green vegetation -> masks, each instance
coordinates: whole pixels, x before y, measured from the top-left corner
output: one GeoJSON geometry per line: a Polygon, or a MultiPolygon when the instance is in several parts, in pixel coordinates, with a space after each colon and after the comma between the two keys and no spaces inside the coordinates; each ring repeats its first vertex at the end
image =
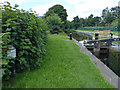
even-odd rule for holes
{"type": "Polygon", "coordinates": [[[118,26],[118,18],[114,20],[111,24],[111,26],[118,26]]]}
{"type": "Polygon", "coordinates": [[[117,29],[115,28],[119,26],[118,24],[120,23],[117,23],[120,18],[119,19],[118,14],[120,14],[118,11],[119,11],[120,7],[118,6],[113,7],[109,9],[108,7],[102,10],[101,14],[102,12],[102,15],[100,16],[95,16],[92,14],[91,14],[87,17],[86,18],[82,18],[78,16],[73,17],[73,20],[71,21],[67,20],[67,16],[68,16],[66,11],[67,11],[62,5],[56,4],[58,5],[55,5],[50,8],[49,9],[45,14],[44,18],[45,16],[45,18],[55,13],[56,14],[60,17],[63,22],[64,22],[62,26],[63,29],[75,29],[87,27],[92,27],[93,30],[97,29],[100,30],[104,30],[102,29],[107,30],[109,30],[107,29],[115,31],[119,29],[117,29]],[[105,28],[102,28],[103,27],[105,28]],[[110,28],[107,28],[108,27],[110,28]]]}
{"type": "Polygon", "coordinates": [[[67,35],[66,35],[63,33],[62,33],[58,35],[48,35],[48,37],[46,45],[46,55],[42,63],[43,63],[41,67],[35,70],[30,71],[32,72],[27,71],[23,73],[17,75],[15,79],[8,82],[4,82],[3,85],[3,87],[9,88],[13,87],[11,88],[113,88],[113,86],[108,83],[103,77],[100,73],[100,71],[93,65],[88,56],[80,52],[80,48],[76,45],[74,41],[65,40],[68,39],[67,35]]]}
{"type": "Polygon", "coordinates": [[[77,16],[73,17],[73,19],[70,23],[69,25],[73,27],[71,28],[76,30],[77,29],[82,29],[87,30],[85,29],[92,30],[110,30],[117,31],[118,29],[116,27],[120,26],[118,22],[120,19],[120,17],[118,16],[120,13],[120,12],[118,12],[120,8],[119,6],[114,6],[116,7],[112,7],[110,10],[108,7],[102,10],[102,15],[100,17],[96,16],[95,16],[92,14],[91,14],[87,17],[86,18],[82,18],[77,16]]]}
{"type": "Polygon", "coordinates": [[[47,17],[53,14],[57,14],[61,19],[63,21],[67,20],[67,16],[68,16],[66,11],[67,10],[63,8],[65,7],[61,6],[63,5],[57,4],[49,8],[49,10],[45,13],[45,17],[47,17]]]}
{"type": "Polygon", "coordinates": [[[67,20],[67,17],[68,15],[67,15],[67,10],[64,8],[65,7],[59,4],[57,4],[49,8],[49,10],[45,13],[45,15],[43,16],[44,19],[48,19],[48,16],[50,18],[51,17],[52,18],[52,21],[50,19],[48,20],[49,21],[49,24],[51,26],[50,29],[52,27],[58,28],[61,29],[61,31],[65,31],[65,29],[68,29],[70,27],[70,21],[67,20]],[[60,19],[58,19],[58,16],[60,19]],[[53,19],[54,19],[54,22],[53,22],[53,19]],[[55,18],[57,18],[55,19],[55,18]],[[54,23],[54,22],[56,22],[54,23]],[[55,17],[54,16],[55,16],[55,17]],[[57,20],[56,19],[57,19],[57,20]],[[55,21],[56,20],[56,21],[55,21]],[[51,23],[51,24],[50,23],[51,23]],[[52,26],[53,25],[53,26],[52,26]],[[56,26],[56,27],[55,26],[56,26]]]}
{"type": "Polygon", "coordinates": [[[120,36],[120,31],[112,31],[110,32],[117,36],[120,36]]]}
{"type": "Polygon", "coordinates": [[[79,25],[80,27],[80,22],[79,24],[80,21],[78,16],[74,17],[73,20],[74,24],[73,24],[75,28],[75,30],[78,29],[79,25]]]}
{"type": "Polygon", "coordinates": [[[112,50],[109,51],[110,53],[109,57],[110,56],[109,66],[119,77],[120,75],[120,68],[119,61],[120,55],[119,54],[120,52],[117,51],[112,49],[112,50]]]}
{"type": "Polygon", "coordinates": [[[107,39],[109,37],[99,37],[99,39],[107,39]]]}
{"type": "Polygon", "coordinates": [[[63,22],[62,22],[60,17],[56,14],[54,14],[52,15],[45,18],[47,19],[45,19],[47,24],[48,24],[50,30],[52,33],[54,28],[58,28],[58,30],[60,30],[60,26],[61,26],[63,22]]]}
{"type": "MultiPolygon", "coordinates": [[[[88,32],[94,35],[94,32],[90,32],[97,29],[93,26],[102,26],[108,25],[112,23],[112,21],[116,19],[116,10],[120,7],[117,7],[113,8],[111,13],[108,9],[103,10],[102,17],[94,17],[92,13],[88,18],[84,19],[77,16],[72,19],[74,20],[70,22],[67,18],[67,13],[63,6],[58,4],[53,6],[47,11],[43,17],[39,17],[35,12],[31,10],[27,11],[18,9],[18,5],[14,5],[16,6],[12,7],[9,2],[4,3],[0,12],[0,14],[2,10],[2,19],[0,17],[0,21],[2,20],[2,31],[3,33],[1,34],[3,39],[0,42],[2,50],[0,50],[0,53],[2,53],[2,65],[0,62],[0,69],[2,69],[3,78],[3,87],[6,88],[48,88],[46,87],[53,88],[60,88],[58,87],[68,88],[72,87],[73,88],[113,88],[113,86],[108,83],[101,74],[99,70],[93,65],[88,56],[84,54],[79,51],[80,48],[72,41],[70,41],[65,33],[61,33],[58,35],[48,35],[48,40],[47,37],[47,32],[54,30],[55,30],[56,33],[56,27],[58,31],[59,30],[66,32],[68,34],[73,31],[74,28],[77,29],[80,27],[85,28],[84,26],[87,26],[88,30],[92,30],[88,32]],[[11,46],[15,47],[16,51],[16,58],[7,57],[7,53],[10,46],[11,46]],[[17,74],[15,79],[12,78],[14,77],[13,73],[15,74],[15,69],[17,74]],[[24,71],[26,72],[22,73],[20,73],[24,71]],[[46,38],[47,40],[47,45],[46,42],[46,38]],[[91,26],[93,27],[88,27],[91,26]],[[45,47],[46,44],[46,49],[45,47]],[[10,81],[5,81],[8,80],[10,81]]],[[[73,37],[75,37],[79,40],[84,39],[75,34],[74,32],[73,37]]],[[[106,28],[100,27],[100,30],[107,30],[106,28]]],[[[117,30],[117,28],[113,27],[115,35],[116,34],[115,30],[117,30]]],[[[84,37],[87,38],[92,39],[86,36],[84,37]]]]}
{"type": "MultiPolygon", "coordinates": [[[[92,35],[96,35],[95,34],[93,30],[83,30],[79,29],[75,31],[81,31],[92,34],[92,35]]],[[[120,31],[112,31],[110,32],[117,36],[120,36],[120,31]]]]}
{"type": "MultiPolygon", "coordinates": [[[[3,62],[7,62],[8,64],[4,66],[2,65],[4,69],[3,75],[4,73],[3,79],[9,80],[12,75],[12,71],[13,72],[15,71],[12,69],[16,68],[16,72],[21,72],[25,70],[31,70],[41,65],[41,61],[43,57],[45,54],[45,50],[44,46],[46,41],[46,30],[48,29],[46,24],[43,20],[43,19],[38,17],[35,13],[36,12],[31,11],[27,11],[18,9],[18,5],[16,5],[13,7],[11,6],[9,2],[6,3],[5,2],[2,8],[2,32],[5,33],[10,33],[10,38],[7,38],[6,41],[8,45],[11,45],[15,47],[16,49],[16,56],[15,60],[11,59],[7,57],[7,52],[8,48],[6,44],[2,44],[2,48],[5,53],[3,53],[3,57],[2,58],[3,62]],[[11,67],[9,63],[12,63],[12,65],[11,67]]],[[[5,42],[5,39],[3,39],[3,42],[5,42]]]]}
{"type": "Polygon", "coordinates": [[[116,44],[120,43],[120,41],[113,41],[112,43],[116,44]]]}
{"type": "Polygon", "coordinates": [[[98,30],[102,31],[105,30],[118,31],[119,30],[118,27],[80,27],[77,29],[84,30],[92,30],[90,31],[98,30]]]}
{"type": "Polygon", "coordinates": [[[2,54],[0,54],[0,69],[2,71],[2,75],[1,75],[3,77],[3,75],[6,75],[6,80],[8,78],[9,79],[9,76],[7,76],[11,74],[10,71],[7,69],[8,68],[9,59],[13,59],[9,57],[9,58],[6,56],[7,49],[10,47],[8,44],[10,42],[10,33],[7,32],[7,33],[2,33],[0,35],[1,40],[0,40],[0,53],[2,53],[2,54]],[[6,73],[4,71],[6,71],[6,73]],[[6,74],[7,73],[7,74],[6,74]]]}
{"type": "Polygon", "coordinates": [[[93,32],[95,31],[89,30],[80,30],[82,29],[78,30],[80,29],[76,30],[77,31],[85,31],[89,32],[93,32]]]}
{"type": "MultiPolygon", "coordinates": [[[[92,34],[93,35],[95,35],[95,32],[90,30],[74,30],[76,31],[80,31],[92,34]]],[[[117,36],[120,36],[120,31],[112,31],[110,32],[117,36]]],[[[116,44],[120,43],[120,41],[113,41],[112,43],[116,44]]],[[[107,39],[109,37],[99,37],[99,39],[107,39]]],[[[80,36],[79,37],[80,39],[80,36]]]]}

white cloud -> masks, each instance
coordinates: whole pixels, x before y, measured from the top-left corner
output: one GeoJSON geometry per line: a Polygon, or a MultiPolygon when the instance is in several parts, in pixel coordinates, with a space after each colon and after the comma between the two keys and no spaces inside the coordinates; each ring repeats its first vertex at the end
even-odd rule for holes
{"type": "Polygon", "coordinates": [[[25,2],[25,0],[16,0],[17,4],[19,5],[25,2]]]}
{"type": "Polygon", "coordinates": [[[118,4],[117,0],[116,2],[112,0],[79,0],[79,3],[78,0],[77,1],[75,0],[66,0],[67,2],[73,5],[75,10],[73,10],[75,11],[70,13],[72,14],[68,17],[71,21],[72,20],[74,15],[84,18],[90,16],[88,15],[93,14],[95,16],[101,16],[102,10],[106,8],[106,7],[110,7],[109,8],[119,5],[118,4]],[[84,2],[85,3],[80,3],[80,2],[84,2]],[[73,4],[71,3],[74,2],[73,4]]]}
{"type": "MultiPolygon", "coordinates": [[[[44,5],[36,6],[32,7],[32,10],[37,12],[40,16],[42,16],[47,12],[49,8],[57,4],[63,5],[61,4],[62,3],[55,2],[51,2],[53,3],[48,3],[44,5]]],[[[77,16],[75,14],[71,12],[71,7],[69,7],[64,5],[63,4],[64,8],[67,10],[68,18],[66,19],[71,20],[72,20],[73,16],[77,16]]]]}
{"type": "Polygon", "coordinates": [[[11,2],[11,0],[1,0],[0,3],[9,2],[11,2]]]}
{"type": "Polygon", "coordinates": [[[8,1],[12,3],[13,3],[13,2],[18,4],[18,5],[22,4],[26,2],[27,5],[28,1],[30,3],[34,2],[35,3],[44,3],[42,6],[41,4],[38,6],[32,6],[28,8],[31,8],[38,13],[39,13],[40,16],[44,15],[49,8],[56,4],[60,4],[64,6],[64,7],[67,11],[68,16],[68,20],[70,20],[70,22],[73,18],[74,17],[78,15],[78,16],[83,18],[87,17],[91,14],[93,14],[95,16],[101,16],[102,10],[106,8],[107,6],[110,10],[110,8],[118,5],[119,0],[2,0],[2,2],[4,1],[8,1]]]}
{"type": "Polygon", "coordinates": [[[80,2],[82,0],[64,0],[69,4],[76,4],[80,2]]]}
{"type": "Polygon", "coordinates": [[[61,4],[60,3],[54,2],[50,3],[48,3],[44,5],[36,6],[32,7],[32,10],[37,12],[40,16],[42,16],[47,12],[49,8],[57,4],[61,4]]]}
{"type": "Polygon", "coordinates": [[[10,2],[13,6],[13,2],[14,3],[19,5],[25,2],[27,0],[4,0],[0,1],[0,2],[4,3],[5,1],[10,2]]]}
{"type": "MultiPolygon", "coordinates": [[[[93,14],[95,16],[101,16],[102,10],[106,8],[107,7],[109,7],[110,8],[118,5],[118,2],[117,1],[109,0],[61,0],[62,2],[66,2],[71,5],[68,6],[64,5],[63,5],[65,9],[67,9],[68,18],[67,19],[71,21],[73,18],[74,17],[78,15],[78,16],[83,18],[87,17],[91,14],[93,14]]],[[[51,0],[52,3],[48,3],[44,5],[32,7],[33,10],[38,12],[41,17],[50,7],[51,7],[56,4],[60,4],[61,3],[57,3],[60,1],[57,0],[57,2],[53,2],[55,0],[51,0]]],[[[38,0],[35,1],[38,2],[38,0]]]]}

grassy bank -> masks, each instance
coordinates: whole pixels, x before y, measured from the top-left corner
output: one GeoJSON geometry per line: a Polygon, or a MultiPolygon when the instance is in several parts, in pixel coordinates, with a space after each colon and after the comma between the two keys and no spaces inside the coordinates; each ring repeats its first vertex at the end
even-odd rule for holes
{"type": "MultiPolygon", "coordinates": [[[[94,30],[75,30],[78,31],[84,31],[89,33],[95,35],[94,30]]],[[[120,36],[120,31],[112,31],[110,32],[117,36],[120,36]]]]}
{"type": "Polygon", "coordinates": [[[17,74],[15,79],[10,81],[11,82],[5,82],[3,83],[3,87],[11,88],[112,88],[113,86],[108,83],[101,75],[99,70],[93,65],[88,56],[80,52],[80,49],[73,41],[65,40],[69,38],[64,34],[60,34],[58,35],[48,35],[48,41],[47,39],[46,49],[47,51],[43,61],[41,67],[37,69],[32,71],[28,71],[20,74],[17,74]]]}

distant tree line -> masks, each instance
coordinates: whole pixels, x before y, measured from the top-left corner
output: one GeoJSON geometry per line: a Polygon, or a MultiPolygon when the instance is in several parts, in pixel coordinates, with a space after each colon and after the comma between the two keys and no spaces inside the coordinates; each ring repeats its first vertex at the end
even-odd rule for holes
{"type": "Polygon", "coordinates": [[[116,7],[112,7],[111,9],[108,9],[108,7],[103,10],[102,9],[102,13],[101,17],[96,16],[95,18],[93,14],[92,14],[86,18],[84,19],[85,18],[80,18],[77,16],[75,16],[71,22],[72,28],[73,26],[76,30],[78,27],[90,27],[105,26],[118,26],[118,19],[120,19],[119,14],[120,16],[120,7],[118,6],[114,6],[116,7]]]}
{"type": "Polygon", "coordinates": [[[96,27],[100,26],[98,27],[111,26],[118,26],[118,21],[120,18],[119,19],[120,11],[120,7],[118,6],[113,7],[110,9],[108,9],[108,7],[102,10],[102,15],[100,16],[95,16],[92,14],[89,16],[85,18],[82,18],[77,16],[73,17],[73,20],[71,21],[67,20],[67,16],[68,17],[66,10],[67,11],[62,5],[58,4],[56,5],[55,5],[50,8],[49,9],[46,13],[45,13],[43,18],[45,18],[47,23],[48,23],[51,30],[52,30],[52,28],[56,27],[60,29],[65,31],[67,29],[73,29],[71,28],[78,29],[80,27],[96,27]],[[50,18],[52,19],[48,19],[48,17],[50,18]],[[53,19],[55,20],[52,20],[53,19]]]}

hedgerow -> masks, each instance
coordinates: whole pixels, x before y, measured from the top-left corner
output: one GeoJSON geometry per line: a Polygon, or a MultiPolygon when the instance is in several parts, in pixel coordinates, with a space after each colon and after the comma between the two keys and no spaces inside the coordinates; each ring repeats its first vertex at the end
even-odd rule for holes
{"type": "MultiPolygon", "coordinates": [[[[12,63],[16,66],[15,67],[16,72],[21,72],[25,70],[31,70],[41,65],[41,61],[43,57],[45,54],[45,49],[46,35],[47,37],[46,30],[48,29],[47,26],[43,20],[43,19],[38,17],[36,13],[31,10],[27,11],[18,9],[18,5],[16,5],[13,7],[11,6],[9,2],[7,2],[3,4],[2,9],[2,32],[5,33],[10,33],[9,45],[13,45],[16,49],[16,58],[13,60],[9,59],[5,61],[9,62],[14,62],[12,63]]],[[[3,78],[8,79],[10,78],[10,75],[8,75],[8,72],[10,73],[11,72],[10,70],[7,72],[8,67],[4,71],[4,73],[3,78]]],[[[6,56],[8,55],[3,55],[2,59],[3,58],[8,57],[6,56]]],[[[6,66],[2,65],[4,66],[3,68],[8,66],[8,63],[6,66]]],[[[3,63],[5,60],[3,59],[3,63]]],[[[8,53],[3,53],[6,54],[8,53]]]]}

